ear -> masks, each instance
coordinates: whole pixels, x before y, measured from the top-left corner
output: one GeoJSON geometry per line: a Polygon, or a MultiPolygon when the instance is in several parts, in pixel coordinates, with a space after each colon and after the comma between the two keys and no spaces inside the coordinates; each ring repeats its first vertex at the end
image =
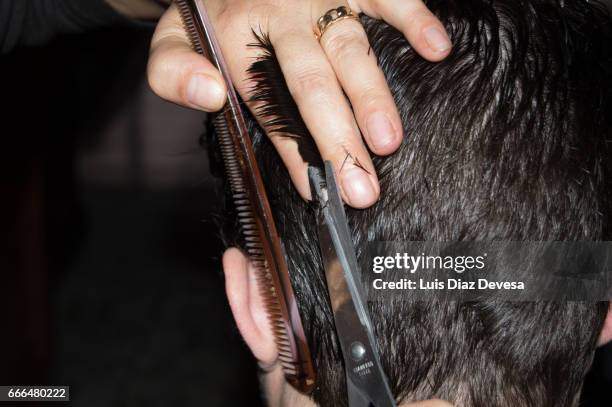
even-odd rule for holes
{"type": "Polygon", "coordinates": [[[244,253],[234,247],[225,251],[223,258],[223,267],[225,278],[226,295],[237,326],[244,340],[258,361],[267,366],[273,365],[277,359],[278,355],[273,333],[259,288],[255,269],[244,253]]]}
{"type": "Polygon", "coordinates": [[[603,327],[598,340],[598,346],[604,345],[611,341],[612,341],[612,302],[610,302],[607,315],[603,325],[603,327]]]}

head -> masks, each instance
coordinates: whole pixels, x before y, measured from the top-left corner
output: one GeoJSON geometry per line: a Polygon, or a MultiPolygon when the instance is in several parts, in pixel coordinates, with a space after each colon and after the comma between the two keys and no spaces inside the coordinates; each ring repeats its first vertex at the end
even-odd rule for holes
{"type": "MultiPolygon", "coordinates": [[[[362,18],[370,43],[389,82],[401,115],[406,136],[398,152],[388,157],[373,157],[381,185],[381,198],[373,207],[363,210],[346,209],[358,257],[362,257],[368,241],[541,240],[610,240],[610,179],[608,141],[612,136],[612,51],[612,23],[603,8],[593,2],[552,0],[428,1],[428,5],[445,24],[455,47],[443,62],[431,63],[419,57],[399,32],[381,22],[362,18]]],[[[369,306],[383,366],[395,396],[402,402],[438,398],[462,406],[577,406],[583,381],[597,345],[612,338],[612,318],[608,317],[608,303],[421,302],[377,300],[377,293],[369,293],[369,306]]],[[[340,406],[346,404],[345,378],[335,333],[320,256],[312,207],[299,197],[271,143],[254,120],[250,124],[263,179],[272,181],[267,186],[277,227],[286,250],[289,268],[317,372],[317,385],[311,398],[300,395],[282,380],[271,330],[247,258],[235,248],[225,253],[224,266],[228,298],[241,334],[266,372],[262,380],[271,404],[340,406]]],[[[266,55],[252,66],[260,110],[273,121],[272,137],[294,136],[305,156],[312,152],[312,142],[284,83],[272,49],[263,41],[266,55]]]]}

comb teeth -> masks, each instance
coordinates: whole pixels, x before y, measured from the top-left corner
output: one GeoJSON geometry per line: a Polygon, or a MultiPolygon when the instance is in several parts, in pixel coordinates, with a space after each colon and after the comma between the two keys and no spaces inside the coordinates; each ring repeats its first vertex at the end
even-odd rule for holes
{"type": "Polygon", "coordinates": [[[244,237],[246,249],[255,270],[256,280],[266,308],[268,319],[273,330],[281,364],[287,380],[302,392],[310,392],[314,385],[314,371],[308,347],[289,278],[281,243],[278,237],[263,184],[257,167],[248,132],[240,108],[239,101],[233,89],[218,46],[213,35],[207,38],[206,33],[212,34],[212,29],[205,12],[201,0],[175,0],[186,32],[194,50],[200,54],[210,56],[228,82],[228,103],[224,112],[215,116],[214,123],[225,168],[226,176],[229,182],[238,218],[244,237]]]}
{"type": "Polygon", "coordinates": [[[198,54],[204,55],[204,51],[200,42],[197,28],[194,22],[188,2],[184,0],[176,0],[175,3],[177,6],[186,33],[190,41],[192,47],[198,54]]]}
{"type": "Polygon", "coordinates": [[[247,251],[256,271],[256,279],[267,313],[268,319],[273,331],[279,359],[285,374],[290,380],[299,381],[299,370],[296,363],[295,347],[292,343],[287,324],[284,318],[275,286],[271,276],[260,239],[256,218],[252,210],[251,203],[248,197],[242,176],[241,168],[236,157],[235,147],[227,124],[222,116],[218,115],[214,120],[215,130],[216,130],[228,180],[233,194],[233,198],[239,221],[243,234],[247,251]]]}

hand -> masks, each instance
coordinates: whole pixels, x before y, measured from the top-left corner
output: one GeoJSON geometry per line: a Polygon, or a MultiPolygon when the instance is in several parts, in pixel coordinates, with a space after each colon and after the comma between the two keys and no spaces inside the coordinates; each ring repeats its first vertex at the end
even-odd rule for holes
{"type": "MultiPolygon", "coordinates": [[[[369,49],[368,41],[362,26],[357,21],[349,19],[332,24],[325,32],[319,43],[313,34],[314,21],[330,9],[343,4],[341,0],[207,0],[206,6],[238,91],[244,100],[248,100],[250,83],[245,75],[258,51],[245,45],[253,42],[252,27],[264,27],[270,38],[291,93],[310,132],[314,138],[323,159],[332,161],[335,169],[343,169],[337,174],[344,201],[354,207],[362,208],[372,205],[378,197],[380,191],[377,178],[362,137],[374,154],[387,155],[399,148],[403,135],[399,115],[383,75],[369,49]],[[365,170],[350,160],[343,166],[348,152],[365,170]]],[[[148,75],[151,87],[161,97],[182,105],[206,111],[216,111],[224,105],[226,88],[220,75],[211,63],[192,51],[175,6],[171,6],[160,21],[152,41],[148,75]]],[[[385,21],[402,31],[413,46],[424,58],[434,61],[443,59],[449,52],[451,45],[442,25],[419,0],[348,0],[351,9],[385,21]]],[[[274,135],[271,139],[288,169],[294,183],[303,197],[310,198],[306,164],[300,158],[295,141],[274,135]]]]}

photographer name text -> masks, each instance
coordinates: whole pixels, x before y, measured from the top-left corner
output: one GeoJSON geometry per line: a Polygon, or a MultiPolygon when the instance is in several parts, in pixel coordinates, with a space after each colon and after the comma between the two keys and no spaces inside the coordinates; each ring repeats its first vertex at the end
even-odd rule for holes
{"type": "Polygon", "coordinates": [[[525,285],[523,281],[492,281],[488,279],[471,276],[462,279],[455,276],[446,279],[432,278],[427,278],[427,271],[446,271],[460,275],[466,272],[481,272],[486,271],[486,264],[487,254],[472,256],[452,256],[426,255],[422,253],[418,255],[411,255],[407,253],[396,253],[392,256],[374,256],[372,263],[372,272],[376,275],[380,275],[390,270],[406,272],[412,278],[396,278],[392,281],[387,281],[383,278],[375,278],[372,282],[373,288],[377,290],[501,290],[525,290],[525,285]],[[419,278],[414,278],[416,272],[419,272],[419,278]]]}

